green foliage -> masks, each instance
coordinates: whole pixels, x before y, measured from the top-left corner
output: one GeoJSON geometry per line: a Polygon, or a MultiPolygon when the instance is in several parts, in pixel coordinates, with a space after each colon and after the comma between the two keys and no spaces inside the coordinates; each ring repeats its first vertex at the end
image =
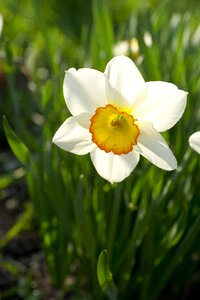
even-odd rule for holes
{"type": "Polygon", "coordinates": [[[16,157],[20,160],[22,164],[26,165],[29,163],[30,159],[29,150],[19,138],[15,132],[13,131],[8,122],[5,117],[3,120],[4,130],[8,141],[10,146],[16,157]]]}
{"type": "MultiPolygon", "coordinates": [[[[144,7],[137,1],[122,1],[89,1],[86,6],[85,1],[78,1],[74,12],[74,1],[43,1],[40,8],[40,1],[6,1],[2,0],[0,6],[5,19],[0,48],[4,52],[2,73],[5,77],[6,87],[1,89],[1,112],[7,117],[3,119],[4,132],[11,149],[26,171],[26,184],[36,212],[46,260],[53,284],[64,293],[68,292],[72,293],[72,299],[123,299],[154,300],[159,299],[163,291],[168,290],[172,299],[179,299],[184,285],[199,264],[199,258],[193,261],[193,255],[199,253],[200,214],[199,193],[200,163],[198,155],[188,148],[188,139],[190,134],[199,129],[200,109],[199,100],[200,88],[199,71],[200,49],[199,16],[192,8],[185,12],[182,2],[172,9],[172,1],[145,1],[144,7]],[[164,134],[178,160],[179,166],[177,170],[169,173],[158,169],[143,159],[130,177],[120,184],[112,185],[106,182],[96,174],[88,156],[76,156],[58,149],[51,141],[56,130],[69,115],[64,102],[62,87],[65,70],[71,67],[92,66],[102,71],[113,54],[113,46],[121,39],[129,39],[136,36],[139,44],[139,53],[135,59],[138,66],[147,81],[156,80],[170,81],[189,93],[186,112],[178,124],[171,130],[164,134]],[[146,32],[152,41],[150,45],[144,37],[146,32]]],[[[13,176],[1,175],[0,185],[3,189],[14,181],[13,176]]],[[[23,221],[9,232],[7,238],[11,237],[23,228],[23,221]]],[[[28,220],[32,212],[27,209],[23,220],[28,220]]]]}
{"type": "Polygon", "coordinates": [[[104,250],[100,253],[97,265],[97,270],[98,280],[101,287],[104,292],[108,297],[108,298],[112,300],[116,300],[117,298],[117,290],[112,278],[112,274],[109,269],[108,260],[108,254],[106,250],[104,250]]]}

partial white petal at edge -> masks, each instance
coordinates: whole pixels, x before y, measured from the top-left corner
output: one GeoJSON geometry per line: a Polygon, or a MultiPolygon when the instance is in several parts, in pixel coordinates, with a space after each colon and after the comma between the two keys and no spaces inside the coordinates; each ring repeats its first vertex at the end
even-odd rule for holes
{"type": "Polygon", "coordinates": [[[60,127],[55,134],[53,138],[53,143],[60,147],[62,149],[76,154],[83,155],[88,153],[96,148],[96,145],[92,142],[91,138],[91,134],[89,131],[89,123],[90,115],[86,113],[84,113],[80,115],[75,117],[71,117],[66,120],[60,127]]]}
{"type": "Polygon", "coordinates": [[[138,153],[134,151],[129,153],[130,154],[122,155],[115,155],[112,153],[107,153],[104,151],[97,148],[96,150],[91,152],[90,155],[91,155],[91,159],[97,172],[98,172],[100,176],[109,181],[112,183],[116,182],[120,182],[130,175],[130,174],[139,162],[139,153],[138,153]]]}
{"type": "Polygon", "coordinates": [[[200,154],[200,131],[194,133],[190,136],[189,141],[190,147],[199,154],[200,154]]]}
{"type": "Polygon", "coordinates": [[[137,151],[155,165],[160,168],[168,171],[173,170],[177,168],[177,162],[175,157],[169,147],[160,133],[156,132],[153,128],[151,123],[139,123],[140,133],[139,137],[138,138],[137,151]]]}

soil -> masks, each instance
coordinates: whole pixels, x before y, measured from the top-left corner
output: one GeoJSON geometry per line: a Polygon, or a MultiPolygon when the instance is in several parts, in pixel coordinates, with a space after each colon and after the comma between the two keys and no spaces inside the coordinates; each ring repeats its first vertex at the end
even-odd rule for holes
{"type": "MultiPolygon", "coordinates": [[[[44,254],[41,248],[41,240],[38,233],[36,221],[35,223],[33,219],[31,226],[28,227],[6,243],[4,247],[0,248],[0,300],[13,300],[28,299],[37,300],[41,299],[48,300],[56,300],[60,298],[59,293],[56,289],[52,287],[47,268],[45,263],[44,254]]],[[[0,206],[0,241],[12,227],[20,217],[23,212],[26,205],[30,203],[24,182],[21,180],[1,193],[0,206]]]]}

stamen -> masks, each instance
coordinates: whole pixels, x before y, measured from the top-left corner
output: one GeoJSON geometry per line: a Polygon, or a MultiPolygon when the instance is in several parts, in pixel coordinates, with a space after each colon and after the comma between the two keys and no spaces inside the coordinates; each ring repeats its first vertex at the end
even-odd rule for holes
{"type": "Polygon", "coordinates": [[[124,122],[125,122],[125,120],[124,116],[120,115],[117,115],[117,117],[111,121],[111,125],[115,127],[122,127],[124,122]]]}

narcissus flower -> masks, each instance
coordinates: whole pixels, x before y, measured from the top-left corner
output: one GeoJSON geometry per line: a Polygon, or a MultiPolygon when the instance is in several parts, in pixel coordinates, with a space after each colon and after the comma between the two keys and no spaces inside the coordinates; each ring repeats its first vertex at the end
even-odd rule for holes
{"type": "Polygon", "coordinates": [[[136,66],[128,57],[122,56],[117,56],[110,61],[107,65],[104,74],[96,70],[87,68],[76,70],[73,67],[66,72],[64,82],[64,97],[68,108],[72,116],[67,119],[61,126],[55,134],[53,138],[53,143],[65,150],[77,154],[82,155],[90,153],[91,159],[98,173],[104,178],[111,182],[119,182],[125,179],[133,170],[139,162],[140,154],[149,160],[158,167],[165,170],[173,170],[178,166],[175,157],[160,133],[173,127],[181,117],[185,109],[187,93],[179,89],[174,85],[170,83],[158,81],[154,82],[145,82],[142,76],[136,66]]]}
{"type": "Polygon", "coordinates": [[[134,36],[132,39],[126,40],[118,41],[116,45],[114,45],[113,50],[113,52],[115,56],[124,55],[128,55],[136,61],[141,61],[142,59],[142,55],[141,57],[138,41],[134,36]]]}
{"type": "Polygon", "coordinates": [[[3,16],[0,12],[0,37],[2,32],[3,26],[3,16]]]}
{"type": "Polygon", "coordinates": [[[199,154],[200,154],[200,131],[194,133],[190,136],[189,141],[190,147],[194,150],[199,154]]]}

